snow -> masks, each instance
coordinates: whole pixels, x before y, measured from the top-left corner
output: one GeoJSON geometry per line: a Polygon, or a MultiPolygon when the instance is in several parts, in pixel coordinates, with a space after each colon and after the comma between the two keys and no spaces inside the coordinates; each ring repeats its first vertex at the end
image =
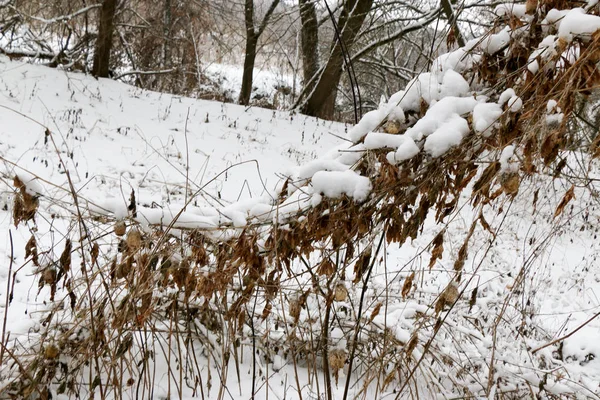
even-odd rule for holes
{"type": "Polygon", "coordinates": [[[498,119],[502,114],[502,108],[496,103],[480,103],[475,106],[473,110],[473,116],[474,128],[476,132],[481,134],[485,137],[489,137],[492,133],[492,129],[498,119]]]}
{"type": "Polygon", "coordinates": [[[365,149],[393,148],[397,148],[406,140],[406,136],[402,135],[395,135],[377,132],[371,132],[366,136],[364,142],[365,149]]]}
{"type": "Polygon", "coordinates": [[[313,175],[311,183],[316,193],[323,193],[326,197],[339,198],[344,194],[355,199],[353,200],[360,202],[365,201],[370,192],[372,187],[370,180],[366,177],[361,176],[353,171],[345,171],[341,172],[335,171],[319,171],[313,175]]]}
{"type": "Polygon", "coordinates": [[[433,133],[437,128],[448,120],[455,114],[462,115],[471,112],[478,103],[474,97],[447,97],[435,103],[426,113],[425,116],[421,119],[413,126],[407,130],[405,134],[416,142],[433,133]]]}
{"type": "Polygon", "coordinates": [[[522,108],[523,104],[522,99],[516,95],[514,89],[510,88],[504,91],[500,96],[498,103],[501,107],[502,105],[507,104],[507,106],[511,112],[518,112],[522,108]]]}
{"type": "Polygon", "coordinates": [[[397,164],[403,161],[408,160],[417,155],[420,151],[420,149],[410,137],[405,137],[405,140],[397,147],[396,151],[388,153],[386,159],[392,164],[397,164]]]}
{"type": "Polygon", "coordinates": [[[529,56],[527,69],[534,74],[539,71],[540,65],[540,61],[544,62],[546,60],[553,57],[557,54],[556,47],[558,38],[554,35],[548,35],[541,41],[537,49],[529,56]]]}
{"type": "Polygon", "coordinates": [[[517,162],[514,161],[514,157],[515,147],[514,145],[509,145],[503,149],[499,159],[501,167],[501,171],[505,173],[511,173],[518,172],[519,167],[517,162]]]}
{"type": "Polygon", "coordinates": [[[385,112],[380,109],[376,109],[378,110],[373,110],[364,115],[357,125],[356,125],[349,131],[347,136],[352,142],[356,142],[363,138],[366,134],[376,129],[383,121],[386,116],[385,112]]]}
{"type": "Polygon", "coordinates": [[[556,100],[552,99],[548,101],[546,109],[546,124],[550,126],[557,126],[561,124],[563,119],[564,115],[561,111],[561,108],[557,104],[556,100]]]}
{"type": "Polygon", "coordinates": [[[510,33],[511,31],[509,27],[505,27],[498,33],[490,35],[482,41],[481,47],[484,52],[488,54],[494,54],[501,50],[507,46],[510,40],[510,33]]]}
{"type": "Polygon", "coordinates": [[[507,3],[505,4],[501,4],[495,7],[494,13],[499,16],[513,16],[519,18],[524,18],[526,15],[526,4],[507,3]]]}
{"type": "Polygon", "coordinates": [[[349,166],[336,160],[318,159],[309,162],[299,168],[298,175],[298,179],[307,179],[312,177],[316,172],[321,171],[344,171],[349,169],[349,166]]]}
{"type": "Polygon", "coordinates": [[[600,29],[600,17],[598,16],[586,14],[585,10],[581,8],[575,8],[563,14],[565,16],[560,20],[555,21],[559,24],[558,31],[558,37],[569,42],[572,41],[575,36],[585,38],[589,40],[592,34],[596,31],[600,29]]]}
{"type": "Polygon", "coordinates": [[[470,132],[467,121],[463,118],[456,114],[455,113],[437,128],[432,134],[428,136],[425,142],[424,149],[426,151],[433,157],[438,157],[444,154],[453,147],[459,145],[464,137],[470,132]]]}

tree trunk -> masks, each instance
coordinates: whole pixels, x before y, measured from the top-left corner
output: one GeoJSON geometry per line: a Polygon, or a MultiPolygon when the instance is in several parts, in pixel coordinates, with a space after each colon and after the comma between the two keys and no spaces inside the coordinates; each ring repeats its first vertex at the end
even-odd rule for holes
{"type": "Polygon", "coordinates": [[[238,100],[238,104],[249,105],[252,89],[253,77],[253,73],[257,52],[258,39],[264,31],[280,0],[273,0],[260,25],[256,31],[254,24],[254,0],[245,0],[244,12],[245,14],[246,44],[243,75],[242,80],[242,86],[238,100]]]}
{"type": "Polygon", "coordinates": [[[247,35],[246,42],[246,48],[243,73],[241,90],[239,96],[238,103],[242,105],[249,105],[252,90],[253,78],[253,71],[256,59],[257,43],[258,38],[253,34],[251,35],[247,35]]]}
{"type": "Polygon", "coordinates": [[[306,85],[309,85],[310,80],[315,76],[319,68],[318,61],[318,23],[314,0],[299,0],[299,4],[301,21],[301,47],[303,67],[303,75],[305,90],[309,91],[311,89],[306,85]]]}
{"type": "Polygon", "coordinates": [[[453,6],[456,2],[456,0],[441,0],[441,4],[453,34],[456,41],[460,47],[464,47],[465,43],[464,39],[459,29],[458,25],[457,16],[454,12],[453,6]]]}
{"type": "Polygon", "coordinates": [[[114,28],[114,20],[116,12],[117,0],[104,0],[100,12],[98,32],[98,37],[96,43],[94,56],[93,60],[92,75],[96,77],[109,77],[110,56],[112,47],[112,40],[114,28]]]}
{"type": "MultiPolygon", "coordinates": [[[[331,55],[314,89],[305,103],[303,111],[305,114],[325,119],[332,119],[334,114],[336,95],[337,97],[337,88],[342,76],[344,60],[342,49],[342,44],[336,39],[332,46],[331,55]]],[[[344,5],[338,21],[338,26],[342,43],[348,51],[353,45],[357,35],[365,19],[373,4],[373,0],[348,0],[344,5]]]]}
{"type": "Polygon", "coordinates": [[[257,37],[254,26],[254,0],[245,0],[244,12],[246,33],[246,42],[242,85],[237,103],[248,106],[252,90],[253,72],[256,56],[257,37]]]}
{"type": "Polygon", "coordinates": [[[163,43],[163,54],[162,67],[164,68],[169,66],[172,64],[170,51],[171,31],[172,19],[171,0],[165,0],[164,7],[163,33],[164,34],[163,43]]]}

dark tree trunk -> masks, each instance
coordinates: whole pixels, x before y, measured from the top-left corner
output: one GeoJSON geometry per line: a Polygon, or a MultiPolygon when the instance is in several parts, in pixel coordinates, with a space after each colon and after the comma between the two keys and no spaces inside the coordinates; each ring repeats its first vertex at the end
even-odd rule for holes
{"type": "MultiPolygon", "coordinates": [[[[336,39],[332,46],[331,55],[314,89],[307,100],[304,107],[303,112],[308,115],[316,116],[325,119],[332,119],[334,115],[335,103],[337,94],[337,90],[343,71],[344,58],[340,41],[336,39]]],[[[338,21],[338,27],[343,44],[348,51],[353,45],[357,35],[365,19],[373,4],[373,0],[348,0],[344,5],[338,21]]]]}
{"type": "Polygon", "coordinates": [[[245,0],[244,10],[245,16],[246,40],[244,66],[241,91],[238,99],[238,103],[244,105],[249,105],[252,90],[253,76],[253,71],[256,59],[258,42],[259,38],[264,31],[270,18],[281,0],[273,0],[262,21],[257,31],[254,25],[254,0],[245,0]]]}
{"type": "Polygon", "coordinates": [[[253,71],[255,63],[257,48],[257,38],[253,35],[248,35],[246,39],[246,46],[241,90],[238,101],[239,104],[245,105],[249,105],[252,90],[253,78],[253,71]]]}
{"type": "Polygon", "coordinates": [[[104,0],[100,12],[98,32],[98,37],[96,43],[94,56],[93,60],[92,75],[96,77],[109,77],[110,56],[112,47],[112,42],[114,27],[114,20],[116,12],[117,0],[104,0]]]}
{"type": "Polygon", "coordinates": [[[164,7],[164,14],[163,29],[164,33],[163,52],[163,68],[171,65],[171,48],[170,48],[172,20],[171,0],[165,0],[164,7]]]}
{"type": "Polygon", "coordinates": [[[301,47],[303,66],[303,75],[305,91],[310,91],[310,81],[316,74],[319,68],[318,59],[318,23],[314,0],[299,0],[299,4],[301,21],[301,47]]]}
{"type": "Polygon", "coordinates": [[[441,0],[442,8],[445,14],[449,24],[452,30],[452,32],[456,41],[460,47],[464,47],[465,43],[464,39],[459,29],[457,21],[457,15],[455,15],[452,5],[456,4],[456,0],[441,0]]]}

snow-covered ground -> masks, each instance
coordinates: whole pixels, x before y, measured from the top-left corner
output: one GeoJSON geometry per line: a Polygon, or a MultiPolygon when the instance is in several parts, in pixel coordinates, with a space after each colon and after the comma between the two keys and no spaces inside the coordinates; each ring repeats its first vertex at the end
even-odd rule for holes
{"type": "MultiPolygon", "coordinates": [[[[6,319],[5,341],[16,348],[26,347],[39,329],[41,311],[47,308],[48,287],[38,293],[38,280],[30,263],[25,263],[25,244],[34,231],[46,247],[61,251],[65,239],[78,229],[68,214],[71,198],[69,178],[78,194],[92,208],[122,216],[134,189],[140,213],[155,222],[166,215],[165,208],[179,209],[195,194],[189,213],[214,217],[206,208],[221,210],[235,226],[237,213],[228,214],[228,205],[242,200],[250,203],[267,195],[288,176],[310,177],[332,160],[308,163],[343,143],[348,129],[343,125],[294,114],[191,99],[139,90],[119,83],[7,60],[0,56],[0,154],[3,163],[0,226],[0,303],[6,319]],[[36,224],[12,225],[13,178],[16,174],[23,180],[33,179],[42,196],[36,224]],[[6,305],[9,270],[16,275],[10,308],[6,305]],[[47,126],[70,174],[65,173],[51,139],[44,134],[47,126]]],[[[534,354],[530,351],[574,330],[600,310],[600,272],[597,259],[600,249],[597,238],[600,211],[587,191],[579,190],[560,218],[553,219],[554,209],[571,184],[547,178],[523,182],[517,197],[487,207],[482,211],[494,234],[478,229],[471,240],[461,291],[474,298],[472,306],[457,309],[432,343],[441,364],[419,373],[439,384],[439,398],[449,397],[442,389],[457,381],[479,394],[483,390],[475,376],[489,368],[491,382],[508,393],[523,382],[552,394],[565,393],[572,397],[597,397],[600,393],[600,319],[593,320],[564,341],[558,356],[556,346],[550,346],[534,354]],[[510,288],[523,278],[523,290],[514,293],[510,288]],[[544,369],[543,357],[552,368],[544,369]]],[[[454,260],[473,221],[480,215],[467,205],[444,225],[436,224],[431,214],[420,237],[411,242],[385,248],[385,262],[377,263],[367,295],[365,315],[373,315],[370,325],[387,328],[397,340],[407,344],[415,330],[422,332],[414,356],[418,357],[433,328],[419,325],[417,315],[434,313],[428,306],[452,279],[454,260]],[[445,228],[444,255],[429,269],[430,242],[445,228]],[[404,302],[403,281],[415,271],[416,292],[404,302]],[[384,312],[373,313],[386,290],[384,312]]],[[[314,399],[323,397],[324,377],[274,351],[270,360],[258,357],[259,380],[256,398],[295,398],[314,399]]],[[[202,396],[185,387],[178,393],[185,398],[250,399],[253,367],[251,346],[246,343],[239,376],[231,360],[225,393],[219,392],[220,371],[207,360],[201,361],[205,376],[213,376],[212,389],[205,387],[202,396]]],[[[168,375],[164,360],[157,359],[154,398],[174,397],[176,378],[168,375]]],[[[333,312],[342,322],[331,334],[333,348],[345,349],[353,330],[343,330],[343,316],[353,304],[341,302],[333,312]]],[[[336,171],[339,182],[313,180],[325,195],[344,179],[344,171],[336,171]]],[[[284,336],[283,328],[265,324],[259,332],[270,335],[275,343],[284,336]]],[[[350,393],[366,398],[376,390],[352,383],[350,393]]],[[[346,376],[341,370],[339,383],[333,385],[334,398],[341,398],[346,376]]],[[[302,322],[310,319],[310,311],[320,311],[320,304],[309,304],[299,317],[302,322]]],[[[449,144],[432,142],[434,157],[446,151],[449,144]]],[[[393,385],[377,392],[380,398],[395,398],[393,385]]],[[[410,158],[411,149],[398,148],[394,160],[410,158]]],[[[10,368],[0,369],[0,394],[10,368]]],[[[353,299],[359,296],[361,287],[347,287],[353,299]]],[[[140,396],[134,389],[123,389],[125,398],[140,396]]]]}

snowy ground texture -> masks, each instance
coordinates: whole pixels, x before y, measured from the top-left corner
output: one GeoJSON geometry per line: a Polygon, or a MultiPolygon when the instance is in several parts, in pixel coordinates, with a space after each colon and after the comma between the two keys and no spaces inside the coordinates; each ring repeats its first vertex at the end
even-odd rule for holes
{"type": "MultiPolygon", "coordinates": [[[[599,398],[600,390],[600,286],[597,188],[599,164],[578,150],[560,154],[574,179],[554,178],[552,169],[515,182],[523,157],[512,143],[481,155],[480,165],[496,165],[505,180],[496,184],[505,192],[493,201],[474,204],[470,186],[447,202],[454,205],[443,219],[435,217],[442,209],[423,214],[424,224],[415,239],[396,244],[379,239],[382,230],[359,219],[346,221],[363,234],[363,240],[350,249],[327,253],[333,242],[320,243],[283,268],[277,299],[269,298],[241,273],[227,293],[212,293],[203,279],[219,268],[219,253],[210,256],[190,294],[188,281],[180,282],[177,275],[187,256],[177,240],[191,230],[202,231],[206,241],[245,238],[246,229],[259,235],[279,223],[278,235],[326,219],[328,200],[341,198],[368,203],[379,193],[375,182],[355,167],[364,154],[385,149],[383,156],[391,167],[419,159],[434,163],[475,139],[484,141],[494,135],[498,119],[518,114],[525,103],[511,87],[494,96],[477,95],[463,75],[485,55],[493,55],[525,30],[519,26],[505,29],[437,59],[431,72],[422,75],[352,127],[287,113],[189,99],[143,91],[124,85],[0,58],[0,153],[3,163],[1,230],[0,301],[5,316],[0,357],[0,393],[12,394],[24,387],[15,384],[49,377],[52,398],[69,398],[68,392],[84,397],[128,398],[279,399],[362,398],[599,398]],[[125,255],[133,250],[145,252],[141,237],[154,243],[168,242],[180,258],[160,254],[165,281],[128,303],[141,278],[130,273],[125,255]],[[24,184],[23,192],[40,199],[35,219],[14,225],[15,176],[24,184]],[[101,331],[105,336],[93,340],[107,343],[116,353],[95,354],[78,366],[70,349],[101,331]],[[386,119],[409,125],[402,135],[385,134],[377,129],[386,119]],[[234,320],[218,312],[236,309],[234,292],[244,294],[247,315],[236,314],[234,320]],[[39,355],[36,376],[29,377],[20,364],[39,355]],[[87,269],[85,250],[88,242],[101,243],[87,269]],[[95,304],[87,318],[70,312],[85,303],[95,304]],[[121,249],[118,222],[127,223],[126,250],[121,249]],[[173,318],[177,304],[186,304],[188,320],[173,318]],[[121,260],[109,280],[103,276],[112,260],[121,260]],[[90,324],[110,324],[99,331],[80,323],[89,317],[90,324]],[[336,267],[345,258],[350,260],[342,276],[336,267]],[[37,261],[33,262],[30,237],[35,237],[37,261]],[[195,328],[193,339],[177,329],[195,328]],[[114,356],[128,355],[127,362],[113,363],[114,356]],[[314,220],[306,210],[325,210],[314,220]],[[154,236],[164,228],[174,237],[154,236]],[[348,378],[352,353],[358,355],[348,378]],[[66,270],[64,281],[52,274],[66,270]],[[99,305],[104,293],[115,295],[99,305]],[[309,218],[292,221],[301,212],[309,218]]],[[[560,48],[600,29],[600,17],[588,14],[594,3],[586,9],[547,13],[548,32],[526,69],[531,75],[548,66],[560,48]]],[[[543,109],[547,126],[560,124],[564,115],[553,98],[543,109]]],[[[501,7],[498,13],[529,21],[525,8],[501,7]]],[[[269,249],[269,238],[258,238],[256,247],[269,249]]]]}

